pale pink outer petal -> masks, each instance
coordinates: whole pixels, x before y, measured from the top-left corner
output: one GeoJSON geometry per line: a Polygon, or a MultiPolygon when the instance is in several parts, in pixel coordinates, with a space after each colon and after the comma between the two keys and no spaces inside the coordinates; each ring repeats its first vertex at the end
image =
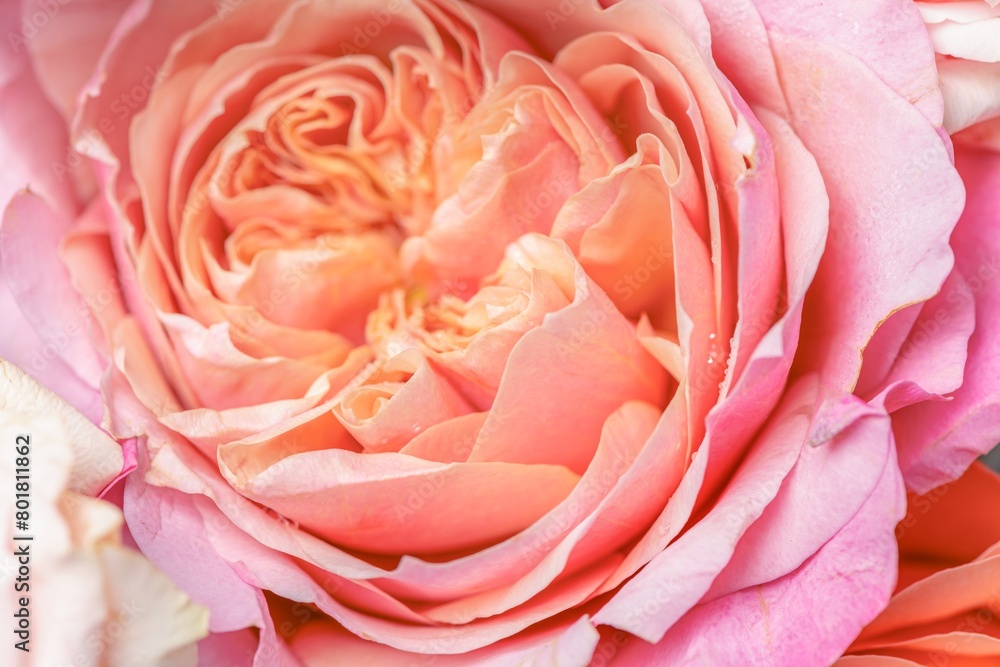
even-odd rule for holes
{"type": "Polygon", "coordinates": [[[711,31],[703,37],[713,43],[713,56],[717,64],[745,100],[753,107],[764,105],[780,116],[788,118],[788,112],[778,75],[777,67],[768,40],[764,22],[754,0],[699,0],[709,21],[711,31]]]}
{"type": "Polygon", "coordinates": [[[54,106],[60,111],[68,123],[75,113],[79,93],[92,75],[112,30],[132,0],[57,0],[53,2],[39,2],[35,0],[21,0],[22,14],[31,23],[45,23],[27,44],[40,85],[54,106]]]}
{"type": "MultiPolygon", "coordinates": [[[[940,58],[939,65],[942,92],[945,100],[944,126],[951,133],[955,133],[981,122],[1000,117],[1000,62],[983,62],[945,58],[940,58]]],[[[1000,29],[996,40],[1000,45],[1000,29]]]]}
{"type": "MultiPolygon", "coordinates": [[[[867,501],[842,529],[799,568],[785,576],[696,607],[667,632],[660,643],[652,645],[633,640],[623,647],[615,664],[649,667],[684,664],[794,665],[824,667],[840,656],[864,625],[883,609],[895,584],[897,551],[893,528],[905,511],[905,494],[899,470],[891,462],[883,468],[881,478],[867,501]]],[[[882,437],[892,451],[891,435],[883,419],[882,437]]]]}
{"type": "Polygon", "coordinates": [[[100,206],[91,206],[75,222],[55,210],[42,198],[29,192],[21,192],[11,201],[4,215],[0,239],[0,326],[6,333],[0,337],[0,355],[19,366],[44,385],[58,394],[96,423],[100,421],[103,411],[98,388],[109,348],[108,327],[121,313],[121,289],[106,241],[100,206]],[[67,232],[73,237],[67,245],[67,232]]]}
{"type": "Polygon", "coordinates": [[[944,143],[927,121],[912,107],[876,80],[858,60],[828,47],[772,32],[771,43],[782,66],[782,82],[793,112],[793,125],[820,165],[831,201],[831,235],[803,317],[803,344],[799,357],[802,367],[821,369],[829,391],[851,390],[858,376],[862,351],[879,323],[895,310],[930,297],[937,292],[954,263],[948,238],[962,206],[962,189],[944,143]],[[820,128],[834,123],[838,128],[837,137],[820,128]]]}
{"type": "MultiPolygon", "coordinates": [[[[826,46],[859,61],[905,101],[917,107],[930,124],[937,126],[941,121],[941,97],[937,87],[933,50],[915,3],[900,3],[893,0],[846,0],[834,6],[819,0],[796,2],[785,0],[753,0],[769,32],[797,37],[821,47],[826,46]]],[[[775,54],[780,76],[785,80],[784,65],[794,64],[776,47],[775,54]]],[[[795,115],[796,104],[792,102],[789,107],[795,115]]],[[[831,63],[827,64],[831,70],[838,69],[831,63]]],[[[720,0],[702,0],[714,3],[720,0]]]]}
{"type": "Polygon", "coordinates": [[[86,304],[96,323],[90,332],[94,344],[102,354],[102,358],[109,356],[112,348],[112,333],[116,325],[126,314],[122,291],[120,272],[116,266],[110,241],[109,222],[106,216],[107,209],[100,200],[93,200],[75,222],[71,230],[60,239],[59,254],[69,274],[72,285],[86,304]]]}
{"type": "Polygon", "coordinates": [[[60,242],[74,222],[58,214],[39,197],[29,193],[21,193],[13,198],[3,215],[3,234],[0,238],[0,262],[7,287],[16,299],[23,314],[50,349],[72,368],[78,377],[94,388],[98,387],[102,372],[107,363],[94,348],[90,331],[96,326],[86,303],[73,287],[69,274],[59,255],[60,242]]]}
{"type": "Polygon", "coordinates": [[[883,406],[890,413],[912,404],[928,400],[942,400],[962,384],[968,357],[968,342],[976,326],[974,300],[966,296],[972,292],[966,278],[956,268],[945,282],[940,293],[926,302],[899,311],[883,324],[865,351],[865,366],[855,394],[883,406]],[[933,348],[934,354],[927,354],[933,348]]]}
{"type": "Polygon", "coordinates": [[[886,412],[865,406],[865,410],[857,412],[858,418],[837,434],[831,434],[828,440],[802,448],[799,458],[775,499],[741,539],[728,566],[715,581],[705,600],[775,580],[794,571],[817,552],[872,499],[887,467],[896,467],[895,455],[888,438],[889,422],[886,412]]]}
{"type": "Polygon", "coordinates": [[[112,32],[90,79],[83,88],[81,103],[72,124],[74,140],[82,143],[83,153],[116,167],[129,165],[127,146],[131,119],[137,108],[144,106],[148,94],[156,81],[156,71],[166,56],[171,44],[188,30],[216,13],[211,3],[184,3],[169,5],[151,0],[134,0],[122,15],[112,32]],[[131,94],[136,86],[146,94],[131,94]]]}
{"type": "Polygon", "coordinates": [[[894,425],[899,451],[900,463],[909,487],[919,492],[925,492],[957,476],[968,467],[975,457],[987,451],[1000,440],[1000,382],[996,370],[1000,365],[1000,153],[976,152],[959,148],[956,155],[956,162],[968,188],[968,204],[953,238],[958,268],[967,282],[969,290],[950,293],[954,301],[974,301],[976,310],[975,331],[970,339],[964,381],[951,401],[928,403],[904,409],[894,415],[894,425]]]}
{"type": "Polygon", "coordinates": [[[121,447],[106,433],[56,395],[33,380],[24,371],[0,358],[0,411],[16,414],[44,414],[61,423],[67,434],[72,452],[72,466],[68,488],[73,491],[87,495],[97,495],[121,472],[124,460],[121,447]]]}
{"type": "Polygon", "coordinates": [[[35,380],[61,397],[95,423],[100,421],[103,410],[100,392],[82,380],[34,330],[30,322],[25,319],[17,303],[0,274],[0,340],[0,357],[24,370],[35,380]]]}
{"type": "Polygon", "coordinates": [[[927,27],[936,52],[957,58],[990,62],[1000,62],[1000,5],[990,0],[961,0],[944,2],[916,2],[927,27]]]}
{"type": "Polygon", "coordinates": [[[64,215],[74,214],[77,207],[70,180],[64,177],[69,148],[69,140],[65,123],[45,97],[32,71],[25,35],[33,25],[29,19],[26,26],[22,23],[19,2],[11,1],[0,4],[0,33],[6,43],[0,51],[0,155],[4,156],[4,169],[0,170],[0,208],[4,208],[15,192],[28,186],[64,215]]]}

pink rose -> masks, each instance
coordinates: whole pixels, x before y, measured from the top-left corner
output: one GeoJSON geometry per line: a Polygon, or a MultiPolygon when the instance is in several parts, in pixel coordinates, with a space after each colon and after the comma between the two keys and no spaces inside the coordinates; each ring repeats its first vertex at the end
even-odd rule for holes
{"type": "Polygon", "coordinates": [[[122,466],[122,451],[108,435],[12,365],[0,359],[0,435],[5,445],[0,471],[6,492],[2,498],[5,554],[0,564],[4,579],[3,617],[13,630],[3,644],[4,665],[51,667],[55,665],[191,665],[197,654],[196,642],[208,633],[208,611],[196,605],[136,550],[123,546],[120,535],[123,519],[120,509],[109,502],[92,497],[111,482],[122,466]]]}
{"type": "Polygon", "coordinates": [[[996,344],[996,283],[977,273],[998,242],[994,223],[969,215],[950,241],[964,201],[943,119],[934,52],[917,7],[896,2],[795,3],[764,0],[628,0],[605,7],[584,0],[330,2],[101,0],[66,6],[27,2],[21,12],[3,9],[15,58],[3,68],[3,220],[2,356],[19,365],[120,441],[138,441],[136,471],[125,469],[124,515],[139,548],[210,614],[211,635],[198,648],[204,665],[453,664],[830,664],[886,604],[897,576],[894,526],[905,508],[904,482],[918,491],[956,476],[997,438],[981,407],[997,405],[996,362],[976,361],[996,344]]]}

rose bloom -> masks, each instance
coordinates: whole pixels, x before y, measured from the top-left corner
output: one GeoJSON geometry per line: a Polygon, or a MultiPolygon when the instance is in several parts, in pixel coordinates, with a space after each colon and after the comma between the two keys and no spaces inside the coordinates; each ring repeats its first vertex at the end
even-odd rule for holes
{"type": "Polygon", "coordinates": [[[3,646],[4,665],[48,667],[66,665],[191,665],[197,657],[196,642],[208,633],[208,613],[192,601],[137,551],[121,544],[122,513],[112,503],[92,497],[112,482],[122,467],[122,450],[115,441],[60,399],[8,363],[0,360],[0,434],[7,445],[7,454],[0,463],[0,475],[9,493],[2,494],[5,555],[2,561],[4,576],[3,615],[13,627],[13,640],[9,636],[3,646]]]}
{"type": "Polygon", "coordinates": [[[897,667],[959,665],[994,665],[1000,657],[1000,543],[1000,526],[995,510],[1000,500],[1000,475],[977,463],[959,480],[911,499],[907,515],[897,528],[900,544],[900,588],[880,616],[869,625],[836,667],[897,667]]]}
{"type": "Polygon", "coordinates": [[[954,478],[998,439],[997,219],[962,213],[965,188],[953,164],[933,46],[917,6],[893,0],[803,4],[773,0],[455,1],[96,0],[5,3],[2,19],[11,46],[2,70],[3,219],[0,352],[123,444],[124,516],[137,547],[209,614],[211,634],[198,647],[204,665],[514,665],[831,664],[886,604],[897,580],[894,526],[905,514],[905,487],[921,493],[954,478]]]}

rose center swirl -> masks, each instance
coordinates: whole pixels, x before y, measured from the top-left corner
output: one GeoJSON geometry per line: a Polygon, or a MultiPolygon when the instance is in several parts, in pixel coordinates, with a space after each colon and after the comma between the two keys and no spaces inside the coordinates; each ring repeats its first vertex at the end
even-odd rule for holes
{"type": "MultiPolygon", "coordinates": [[[[424,556],[478,548],[508,538],[539,520],[613,449],[626,413],[639,412],[651,428],[653,415],[683,413],[693,426],[678,436],[678,465],[686,465],[725,377],[734,301],[721,239],[730,212],[720,204],[701,117],[687,113],[691,92],[683,78],[667,79],[637,44],[614,35],[594,34],[575,39],[551,62],[522,45],[488,57],[469,49],[406,44],[367,54],[284,56],[266,62],[255,85],[234,88],[224,104],[240,111],[213,125],[207,110],[180,144],[196,146],[177,188],[189,194],[163,238],[175,239],[176,263],[165,274],[179,315],[165,320],[183,375],[200,378],[169,425],[197,443],[239,493],[336,545],[370,554],[424,556]],[[406,496],[428,482],[442,486],[416,522],[425,529],[397,533],[388,519],[406,496]],[[230,429],[222,436],[204,436],[183,411],[209,411],[221,424],[264,402],[258,430],[230,429]],[[547,487],[516,515],[496,523],[491,508],[513,488],[547,487]],[[458,525],[439,524],[439,509],[471,487],[484,497],[458,525]],[[312,491],[296,487],[311,460],[323,468],[312,491]]],[[[635,432],[626,458],[634,457],[643,435],[635,432]]]]}

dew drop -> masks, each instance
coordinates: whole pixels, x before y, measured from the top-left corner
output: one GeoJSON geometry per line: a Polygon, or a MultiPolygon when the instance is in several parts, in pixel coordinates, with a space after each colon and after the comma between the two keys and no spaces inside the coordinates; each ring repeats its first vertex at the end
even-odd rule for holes
{"type": "Polygon", "coordinates": [[[388,438],[385,438],[385,437],[380,440],[380,444],[382,445],[386,445],[388,442],[388,438]]]}
{"type": "Polygon", "coordinates": [[[709,342],[709,346],[707,363],[710,365],[714,365],[721,360],[721,352],[719,344],[717,340],[717,334],[713,332],[709,334],[708,338],[709,342]]]}

